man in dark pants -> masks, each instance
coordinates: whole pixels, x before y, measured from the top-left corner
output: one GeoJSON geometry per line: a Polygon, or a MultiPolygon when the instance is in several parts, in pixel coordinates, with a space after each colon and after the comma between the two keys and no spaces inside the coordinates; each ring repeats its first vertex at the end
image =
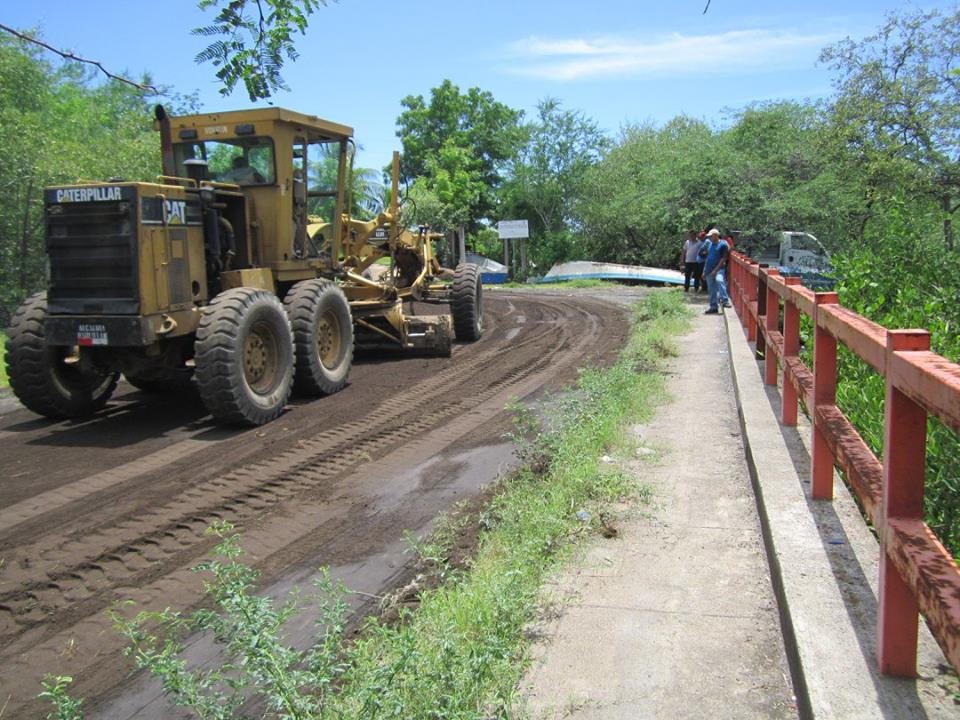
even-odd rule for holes
{"type": "Polygon", "coordinates": [[[700,278],[701,284],[701,290],[706,293],[707,290],[707,283],[704,271],[706,259],[709,243],[706,239],[706,231],[700,231],[697,237],[701,244],[698,260],[697,276],[700,278]]]}
{"type": "Polygon", "coordinates": [[[682,248],[681,259],[681,268],[684,273],[684,290],[688,293],[690,286],[692,276],[695,292],[700,290],[702,276],[700,271],[699,252],[703,244],[703,239],[698,239],[694,231],[688,231],[682,248]]]}
{"type": "Polygon", "coordinates": [[[718,280],[718,275],[723,271],[728,259],[728,248],[725,242],[721,241],[719,231],[715,228],[706,233],[709,242],[704,274],[707,284],[709,295],[709,307],[705,314],[715,314],[719,313],[718,300],[718,293],[722,277],[718,280]]]}

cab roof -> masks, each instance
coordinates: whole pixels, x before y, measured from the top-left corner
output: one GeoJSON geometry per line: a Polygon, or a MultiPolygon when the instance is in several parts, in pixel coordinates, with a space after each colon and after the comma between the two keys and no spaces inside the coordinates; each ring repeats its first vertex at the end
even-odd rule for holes
{"type": "Polygon", "coordinates": [[[308,141],[348,139],[354,135],[351,127],[325,120],[313,115],[309,115],[281,108],[260,108],[255,109],[177,116],[170,117],[170,124],[174,142],[179,141],[179,130],[217,127],[221,131],[213,133],[200,133],[200,139],[210,139],[214,136],[245,134],[236,132],[237,127],[247,124],[270,123],[289,125],[306,134],[308,141]]]}

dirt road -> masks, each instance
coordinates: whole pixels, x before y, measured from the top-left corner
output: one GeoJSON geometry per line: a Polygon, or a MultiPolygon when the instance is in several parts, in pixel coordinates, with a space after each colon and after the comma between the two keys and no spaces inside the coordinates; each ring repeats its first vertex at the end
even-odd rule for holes
{"type": "MultiPolygon", "coordinates": [[[[75,691],[104,717],[162,716],[155,686],[128,678],[130,664],[105,612],[117,600],[130,599],[147,608],[190,608],[201,599],[201,578],[189,570],[212,546],[202,531],[216,518],[228,520],[240,527],[247,556],[261,571],[265,590],[279,593],[325,564],[352,589],[376,596],[405,580],[411,559],[404,551],[403,531],[424,532],[437,514],[494,479],[511,454],[501,435],[510,425],[503,405],[512,397],[523,398],[573,379],[578,366],[609,363],[624,342],[629,323],[617,305],[580,293],[487,292],[486,334],[478,344],[456,346],[452,358],[358,358],[345,391],[314,402],[295,402],[280,419],[260,429],[241,431],[215,427],[195,396],[148,396],[123,384],[105,411],[87,422],[52,422],[38,418],[7,400],[0,404],[0,718],[41,718],[48,708],[34,699],[44,673],[73,675],[75,691]]],[[[375,602],[366,595],[357,595],[358,611],[375,602]]]]}

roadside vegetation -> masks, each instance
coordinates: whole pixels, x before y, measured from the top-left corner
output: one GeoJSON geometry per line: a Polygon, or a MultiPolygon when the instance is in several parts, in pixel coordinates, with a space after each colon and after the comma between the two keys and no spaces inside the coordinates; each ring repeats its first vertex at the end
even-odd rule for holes
{"type": "MultiPolygon", "coordinates": [[[[129,654],[136,666],[159,676],[172,703],[191,708],[198,718],[232,718],[253,697],[259,716],[286,718],[422,718],[481,719],[506,716],[518,704],[517,684],[525,668],[529,639],[523,632],[545,607],[542,585],[582,540],[610,533],[614,503],[629,498],[641,503],[645,492],[639,480],[601,462],[602,455],[632,451],[624,437],[625,423],[647,420],[664,394],[664,359],[675,353],[672,338],[687,328],[688,312],[678,291],[654,292],[636,307],[633,337],[613,368],[582,370],[576,386],[550,399],[550,426],[545,426],[533,410],[516,405],[513,437],[523,468],[502,481],[489,506],[480,510],[480,531],[476,550],[468,562],[449,563],[459,515],[450,515],[428,541],[415,545],[438,583],[419,592],[417,610],[401,608],[391,621],[370,619],[356,639],[344,639],[349,612],[345,589],[322,571],[316,584],[320,602],[315,643],[307,652],[287,647],[282,626],[299,605],[296,594],[280,607],[254,593],[257,573],[243,562],[240,538],[227,523],[209,529],[221,540],[212,557],[197,568],[206,576],[210,608],[187,613],[170,609],[132,616],[125,605],[114,610],[119,629],[129,641],[129,654]],[[189,668],[181,656],[186,636],[200,630],[218,639],[226,659],[222,666],[204,672],[189,668]]],[[[82,704],[68,694],[70,678],[49,677],[42,693],[57,707],[51,717],[69,720],[83,718],[82,704]]]]}

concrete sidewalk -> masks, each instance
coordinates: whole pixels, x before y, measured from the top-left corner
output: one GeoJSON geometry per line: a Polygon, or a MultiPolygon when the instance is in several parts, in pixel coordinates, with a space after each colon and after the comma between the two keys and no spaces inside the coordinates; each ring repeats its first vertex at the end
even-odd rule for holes
{"type": "Polygon", "coordinates": [[[871,654],[870,553],[876,566],[877,547],[841,484],[834,504],[809,508],[802,431],[783,432],[776,420],[776,396],[762,385],[757,363],[732,311],[721,317],[702,315],[703,306],[694,299],[693,330],[678,341],[680,356],[673,361],[667,387],[671,397],[648,425],[631,428],[641,446],[659,451],[660,459],[627,458],[616,460],[654,489],[652,503],[619,524],[619,537],[592,545],[554,584],[557,612],[544,625],[523,690],[533,717],[602,720],[648,718],[893,718],[958,717],[950,680],[928,635],[923,638],[920,681],[893,680],[877,677],[871,654]]]}

